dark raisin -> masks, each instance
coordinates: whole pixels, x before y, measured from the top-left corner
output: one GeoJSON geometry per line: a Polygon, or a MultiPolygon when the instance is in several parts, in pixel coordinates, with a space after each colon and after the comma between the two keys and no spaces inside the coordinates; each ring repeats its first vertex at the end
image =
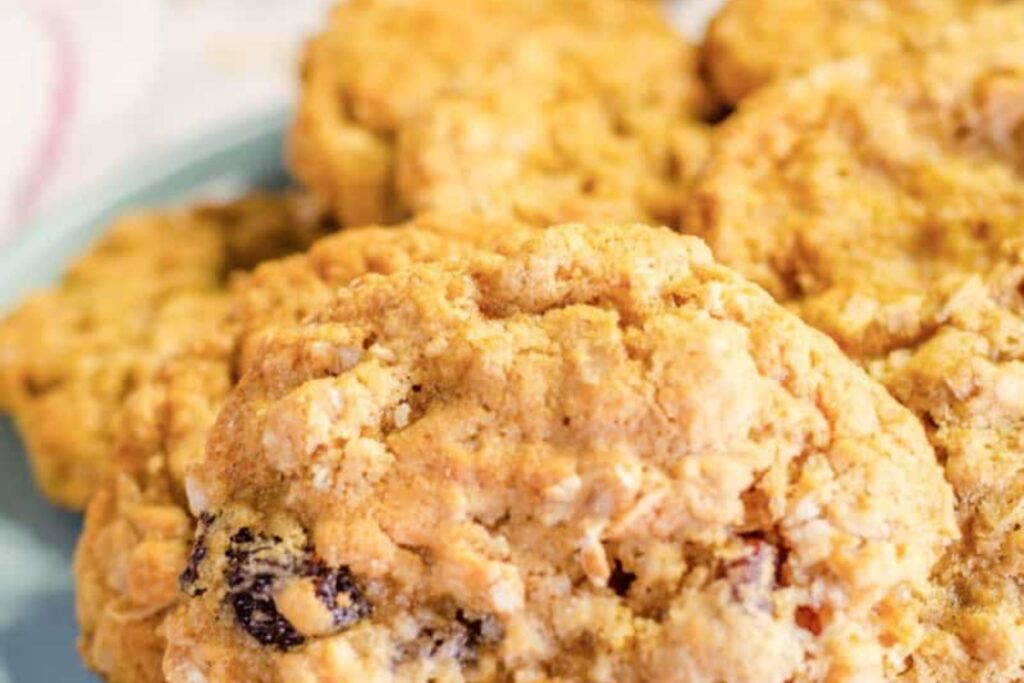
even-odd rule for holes
{"type": "Polygon", "coordinates": [[[241,544],[252,543],[255,539],[252,530],[248,527],[241,527],[230,539],[230,544],[241,544]]]}
{"type": "Polygon", "coordinates": [[[206,592],[205,588],[195,586],[199,576],[198,569],[199,565],[206,556],[207,551],[205,545],[204,540],[201,536],[195,542],[190,553],[188,562],[185,568],[179,576],[179,586],[181,591],[191,597],[196,597],[200,596],[206,592]]]}
{"type": "Polygon", "coordinates": [[[330,568],[313,557],[312,548],[306,544],[299,550],[288,548],[281,537],[254,533],[250,528],[241,528],[231,538],[226,554],[228,560],[224,575],[228,588],[228,600],[240,625],[260,643],[286,650],[304,643],[304,636],[278,611],[273,595],[282,584],[290,580],[312,578],[317,595],[331,611],[335,628],[342,630],[370,616],[373,609],[347,568],[330,568]]]}
{"type": "Polygon", "coordinates": [[[179,586],[182,592],[191,597],[199,597],[205,593],[206,589],[195,585],[199,577],[199,566],[207,555],[206,538],[209,528],[215,520],[215,516],[208,512],[202,512],[199,518],[200,526],[193,544],[186,567],[179,576],[179,586]]]}
{"type": "Polygon", "coordinates": [[[299,560],[279,547],[281,542],[261,535],[257,536],[249,527],[243,527],[231,536],[226,555],[228,560],[224,575],[229,591],[226,599],[231,606],[238,622],[249,634],[262,644],[285,650],[301,644],[305,639],[278,611],[272,595],[276,581],[289,576],[295,576],[299,567],[299,560]]]}
{"type": "Polygon", "coordinates": [[[616,558],[611,573],[608,580],[608,585],[618,596],[623,597],[627,596],[631,587],[637,578],[636,574],[625,570],[620,560],[616,558]]]}
{"type": "Polygon", "coordinates": [[[314,577],[316,595],[325,604],[332,614],[334,626],[339,629],[344,629],[372,615],[372,607],[356,583],[347,567],[331,569],[319,563],[312,563],[309,574],[314,577]]]}
{"type": "Polygon", "coordinates": [[[274,646],[286,650],[302,644],[305,638],[277,611],[274,600],[264,593],[253,592],[231,593],[229,600],[237,619],[246,631],[263,645],[274,646]]]}

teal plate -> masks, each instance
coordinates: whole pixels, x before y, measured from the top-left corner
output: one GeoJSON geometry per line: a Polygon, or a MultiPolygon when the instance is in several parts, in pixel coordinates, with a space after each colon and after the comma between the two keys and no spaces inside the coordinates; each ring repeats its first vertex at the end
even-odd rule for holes
{"type": "MultiPolygon", "coordinates": [[[[168,205],[190,199],[230,195],[254,188],[282,187],[288,183],[281,154],[286,112],[281,110],[267,113],[184,144],[124,170],[107,183],[60,210],[34,222],[19,242],[0,250],[0,311],[7,310],[22,294],[55,281],[67,264],[116,214],[131,208],[168,205]]],[[[0,417],[0,683],[76,683],[96,680],[80,665],[75,649],[76,629],[71,565],[75,541],[81,526],[80,516],[54,509],[37,493],[27,467],[24,451],[9,420],[0,417]]]]}

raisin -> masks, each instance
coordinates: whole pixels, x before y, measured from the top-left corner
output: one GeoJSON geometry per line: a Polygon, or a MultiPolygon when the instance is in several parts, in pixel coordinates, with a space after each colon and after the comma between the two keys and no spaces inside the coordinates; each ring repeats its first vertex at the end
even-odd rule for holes
{"type": "Polygon", "coordinates": [[[325,604],[332,614],[334,627],[344,629],[372,615],[372,607],[356,583],[347,567],[331,569],[319,563],[312,563],[310,574],[314,577],[316,595],[325,604]]]}
{"type": "Polygon", "coordinates": [[[201,536],[192,547],[186,567],[179,576],[179,586],[181,591],[191,597],[198,597],[202,595],[206,592],[205,588],[194,586],[198,579],[198,569],[199,565],[206,556],[207,551],[205,545],[204,540],[201,536]]]}
{"type": "Polygon", "coordinates": [[[625,570],[620,560],[616,558],[608,581],[608,586],[620,597],[626,597],[630,589],[637,578],[636,574],[625,570]]]}
{"type": "Polygon", "coordinates": [[[319,599],[330,609],[335,627],[340,631],[370,616],[372,608],[347,567],[330,568],[313,556],[312,548],[307,545],[298,551],[288,548],[281,537],[255,533],[245,526],[231,536],[226,555],[228,561],[224,574],[228,589],[227,601],[243,629],[262,644],[286,650],[302,644],[306,639],[278,610],[273,595],[283,582],[298,579],[312,579],[319,599]]]}
{"type": "Polygon", "coordinates": [[[200,527],[189,555],[188,563],[179,576],[179,584],[180,590],[190,597],[198,597],[207,592],[205,588],[195,586],[199,576],[199,566],[207,555],[206,538],[207,533],[215,518],[210,512],[202,512],[199,519],[200,527]]]}
{"type": "Polygon", "coordinates": [[[252,530],[248,527],[241,527],[230,539],[231,544],[241,544],[252,543],[255,539],[252,530]]]}
{"type": "Polygon", "coordinates": [[[278,611],[273,600],[266,592],[265,587],[242,592],[231,593],[229,600],[238,621],[246,631],[263,645],[274,646],[283,651],[302,644],[305,639],[278,611]]]}
{"type": "Polygon", "coordinates": [[[301,644],[305,639],[278,611],[272,595],[276,582],[283,578],[296,575],[299,569],[299,560],[279,547],[281,541],[255,534],[249,527],[243,527],[231,536],[226,556],[228,560],[224,575],[229,590],[227,600],[231,606],[238,622],[248,633],[262,644],[285,650],[301,644]]]}

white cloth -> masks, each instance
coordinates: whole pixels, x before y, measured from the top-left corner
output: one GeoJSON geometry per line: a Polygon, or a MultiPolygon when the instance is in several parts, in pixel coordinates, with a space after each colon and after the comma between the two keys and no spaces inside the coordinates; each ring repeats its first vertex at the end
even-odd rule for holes
{"type": "MultiPolygon", "coordinates": [[[[263,108],[281,105],[294,97],[296,62],[304,38],[319,27],[334,0],[0,0],[0,111],[0,245],[14,237],[39,210],[61,202],[111,174],[126,161],[263,108]]],[[[669,4],[671,17],[690,35],[700,32],[707,15],[720,0],[677,0],[669,4]]]]}
{"type": "Polygon", "coordinates": [[[129,159],[265,107],[278,105],[292,98],[294,65],[302,40],[320,24],[333,0],[9,0],[0,3],[0,100],[3,104],[0,122],[0,243],[10,239],[40,209],[55,205],[109,175],[129,159]]]}

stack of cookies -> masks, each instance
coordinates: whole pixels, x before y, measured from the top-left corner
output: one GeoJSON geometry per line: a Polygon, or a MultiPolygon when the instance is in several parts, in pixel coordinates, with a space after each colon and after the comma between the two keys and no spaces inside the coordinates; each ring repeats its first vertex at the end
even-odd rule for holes
{"type": "Polygon", "coordinates": [[[300,100],[287,142],[295,191],[125,217],[81,257],[58,286],[27,299],[0,324],[0,404],[17,422],[42,492],[60,506],[87,510],[75,568],[82,658],[111,683],[585,682],[606,683],[1008,683],[1024,680],[1024,2],[1005,0],[730,0],[713,21],[702,47],[678,37],[653,3],[630,0],[348,0],[306,48],[300,100]]]}

